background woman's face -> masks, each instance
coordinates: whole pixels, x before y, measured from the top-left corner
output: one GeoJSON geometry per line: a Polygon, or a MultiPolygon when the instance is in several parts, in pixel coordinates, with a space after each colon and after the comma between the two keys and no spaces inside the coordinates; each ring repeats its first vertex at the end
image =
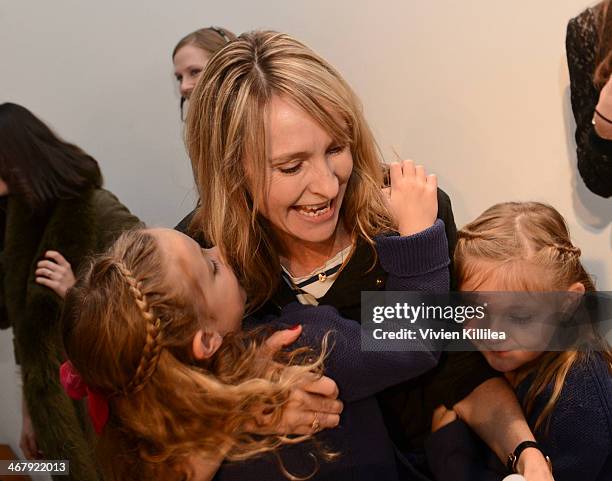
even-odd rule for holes
{"type": "Polygon", "coordinates": [[[174,69],[175,76],[179,85],[180,92],[182,97],[188,98],[193,90],[204,68],[210,57],[208,52],[193,45],[188,44],[180,48],[176,53],[173,59],[174,69]]]}
{"type": "Polygon", "coordinates": [[[266,120],[267,168],[267,183],[262,213],[268,220],[281,240],[285,242],[308,242],[319,243],[328,241],[333,238],[338,222],[340,210],[348,181],[353,170],[353,160],[349,146],[336,143],[326,131],[311,117],[292,101],[284,97],[274,96],[270,103],[266,120]]]}

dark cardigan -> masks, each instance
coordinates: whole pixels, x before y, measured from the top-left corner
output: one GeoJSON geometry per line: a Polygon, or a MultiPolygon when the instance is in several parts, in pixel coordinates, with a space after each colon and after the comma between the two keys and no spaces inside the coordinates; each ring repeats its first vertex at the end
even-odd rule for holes
{"type": "Polygon", "coordinates": [[[597,12],[596,7],[589,7],[578,16],[570,20],[567,27],[566,42],[567,59],[570,77],[571,102],[576,124],[575,136],[577,147],[578,170],[586,186],[594,193],[603,197],[612,197],[612,141],[600,138],[596,133],[591,121],[599,98],[599,92],[593,84],[593,76],[595,68],[595,58],[597,46],[598,28],[597,12]]]}
{"type": "Polygon", "coordinates": [[[16,360],[20,365],[23,382],[23,392],[34,427],[39,448],[44,452],[45,459],[70,459],[70,476],[60,478],[83,481],[96,480],[98,476],[93,459],[89,424],[81,404],[71,402],[59,384],[59,365],[64,360],[59,325],[61,299],[52,290],[35,282],[35,266],[47,250],[56,250],[64,256],[75,271],[86,257],[105,248],[123,230],[139,225],[139,220],[126,209],[113,194],[102,189],[88,190],[79,198],[59,201],[45,212],[32,214],[27,206],[16,197],[9,196],[6,207],[4,243],[0,258],[0,275],[2,290],[0,294],[0,325],[13,328],[16,360]]]}
{"type": "MultiPolygon", "coordinates": [[[[358,323],[341,317],[336,309],[328,306],[308,306],[293,303],[282,309],[279,318],[270,316],[257,322],[253,318],[252,323],[271,325],[278,329],[298,324],[303,325],[303,332],[297,344],[311,347],[320,346],[325,333],[331,332],[331,350],[325,361],[325,374],[336,380],[344,405],[339,428],[325,430],[316,435],[313,441],[283,448],[277,452],[285,467],[292,475],[305,476],[311,473],[318,462],[319,468],[310,480],[363,481],[377,480],[384,481],[398,480],[393,446],[385,428],[379,407],[374,395],[388,387],[418,376],[436,365],[439,355],[423,343],[422,350],[416,349],[410,352],[382,352],[364,351],[361,347],[361,330],[358,323]],[[338,460],[324,461],[317,446],[339,453],[338,460]]],[[[443,222],[439,220],[431,228],[409,237],[381,237],[377,239],[377,249],[382,263],[389,272],[387,286],[389,290],[404,290],[409,289],[428,290],[434,285],[440,293],[448,291],[449,283],[448,269],[449,259],[443,222]]],[[[219,481],[247,480],[286,481],[273,454],[258,459],[237,463],[225,463],[214,478],[219,481]]]]}

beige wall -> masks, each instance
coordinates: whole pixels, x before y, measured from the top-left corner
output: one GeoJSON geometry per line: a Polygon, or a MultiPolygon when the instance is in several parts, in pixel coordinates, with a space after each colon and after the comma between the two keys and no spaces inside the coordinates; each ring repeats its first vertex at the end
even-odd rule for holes
{"type": "MultiPolygon", "coordinates": [[[[63,136],[89,150],[101,163],[109,187],[135,212],[150,224],[173,225],[192,204],[190,169],[181,144],[177,105],[169,56],[175,42],[183,34],[201,26],[223,25],[237,32],[261,27],[286,31],[305,41],[338,67],[361,96],[367,116],[388,159],[393,161],[392,148],[423,163],[439,176],[441,185],[452,197],[457,224],[461,226],[494,202],[509,200],[543,200],[556,206],[567,219],[577,244],[583,249],[585,263],[597,278],[600,288],[612,290],[612,202],[590,194],[577,176],[564,47],[566,22],[589,4],[583,0],[554,0],[503,2],[492,0],[425,0],[374,2],[359,0],[291,2],[270,0],[209,2],[199,0],[130,2],[111,0],[105,2],[0,0],[0,101],[21,102],[53,125],[63,136]]],[[[0,391],[0,442],[7,439],[16,447],[18,430],[17,407],[9,332],[0,336],[0,376],[6,387],[0,391]]]]}

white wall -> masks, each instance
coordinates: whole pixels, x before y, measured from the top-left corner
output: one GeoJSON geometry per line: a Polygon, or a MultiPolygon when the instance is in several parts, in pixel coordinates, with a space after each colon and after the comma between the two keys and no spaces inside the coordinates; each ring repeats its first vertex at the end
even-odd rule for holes
{"type": "MultiPolygon", "coordinates": [[[[190,168],[181,143],[178,104],[170,62],[171,49],[182,35],[201,26],[221,25],[238,32],[262,27],[285,31],[308,43],[341,70],[363,100],[365,111],[386,157],[393,161],[392,148],[423,163],[439,176],[441,185],[451,196],[459,227],[495,202],[510,200],[539,200],[551,203],[567,218],[576,243],[583,249],[585,262],[603,289],[612,290],[612,202],[588,193],[577,174],[564,47],[566,22],[590,3],[584,0],[552,0],[503,2],[487,0],[425,0],[374,2],[363,0],[312,0],[305,2],[228,0],[224,2],[150,0],[146,2],[57,0],[50,2],[26,0],[0,0],[0,100],[22,103],[51,124],[64,137],[82,146],[100,161],[108,187],[149,224],[173,225],[193,204],[190,168]]],[[[0,443],[7,440],[16,448],[18,431],[16,381],[13,373],[10,332],[0,336],[0,378],[6,386],[0,392],[0,443]]]]}

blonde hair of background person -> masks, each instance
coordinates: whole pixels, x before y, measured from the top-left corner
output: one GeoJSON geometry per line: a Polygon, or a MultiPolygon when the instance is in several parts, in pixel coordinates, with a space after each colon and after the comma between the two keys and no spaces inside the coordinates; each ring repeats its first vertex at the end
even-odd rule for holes
{"type": "Polygon", "coordinates": [[[190,33],[181,39],[174,48],[172,54],[172,59],[174,67],[174,74],[179,86],[181,98],[181,118],[183,115],[183,102],[188,99],[209,59],[230,41],[236,38],[235,34],[225,28],[217,27],[206,27],[190,33]]]}
{"type": "Polygon", "coordinates": [[[331,66],[315,53],[289,36],[272,32],[246,34],[215,56],[193,94],[187,122],[187,146],[193,165],[202,205],[206,207],[198,212],[192,224],[202,228],[204,239],[221,248],[248,292],[251,307],[259,306],[268,299],[276,289],[280,273],[279,246],[259,212],[264,206],[263,192],[267,181],[267,157],[263,125],[270,96],[280,93],[288,97],[316,120],[342,146],[350,146],[353,157],[353,168],[343,201],[341,222],[352,240],[363,239],[373,246],[373,237],[380,232],[391,230],[393,225],[385,206],[382,192],[383,172],[373,136],[362,114],[359,101],[344,79],[331,66]],[[260,70],[254,66],[252,48],[255,43],[258,50],[256,61],[266,65],[265,81],[260,70]]]}
{"type": "MultiPolygon", "coordinates": [[[[285,411],[296,387],[312,384],[320,375],[325,348],[312,362],[303,362],[304,349],[277,355],[258,333],[232,332],[240,328],[243,312],[209,312],[213,301],[211,285],[204,286],[197,275],[171,257],[172,244],[153,231],[133,231],[123,234],[106,254],[97,257],[67,296],[63,321],[63,339],[67,355],[90,391],[101,393],[108,399],[110,417],[100,431],[96,452],[107,480],[171,479],[204,479],[199,470],[215,472],[221,460],[242,460],[273,450],[283,444],[301,442],[312,433],[310,424],[295,438],[286,437],[295,428],[288,425],[285,411]],[[255,436],[246,431],[255,428],[266,431],[267,436],[255,436]],[[275,427],[283,434],[270,434],[275,427]]],[[[331,427],[320,414],[317,422],[319,428],[331,427]]]]}

